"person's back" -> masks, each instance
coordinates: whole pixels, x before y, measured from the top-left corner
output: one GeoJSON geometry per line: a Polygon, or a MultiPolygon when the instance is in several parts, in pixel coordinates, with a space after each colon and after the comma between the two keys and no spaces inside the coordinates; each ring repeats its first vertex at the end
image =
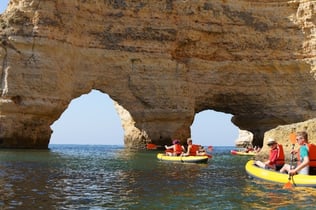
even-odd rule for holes
{"type": "Polygon", "coordinates": [[[191,156],[195,156],[196,155],[199,148],[199,145],[191,144],[193,145],[188,145],[188,149],[190,157],[191,156]]]}
{"type": "Polygon", "coordinates": [[[175,155],[179,155],[183,152],[183,148],[181,144],[179,143],[177,144],[175,144],[173,148],[173,151],[175,155]]]}
{"type": "Polygon", "coordinates": [[[166,151],[165,151],[167,155],[172,156],[177,156],[181,154],[182,154],[183,150],[184,152],[184,147],[181,145],[179,140],[175,139],[174,141],[173,139],[173,144],[174,145],[170,146],[165,145],[166,151]]]}

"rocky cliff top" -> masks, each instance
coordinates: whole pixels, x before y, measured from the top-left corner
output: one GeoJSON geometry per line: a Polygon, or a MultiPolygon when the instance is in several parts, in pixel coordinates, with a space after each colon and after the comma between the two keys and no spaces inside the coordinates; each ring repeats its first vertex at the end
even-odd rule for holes
{"type": "Polygon", "coordinates": [[[316,113],[316,90],[315,72],[316,38],[315,34],[316,4],[314,0],[267,0],[258,2],[251,0],[199,0],[195,1],[169,0],[136,1],[132,0],[112,1],[87,0],[83,1],[55,0],[11,0],[7,9],[0,19],[1,35],[0,59],[2,63],[0,70],[1,79],[0,116],[0,147],[46,148],[48,144],[51,132],[50,126],[64,111],[72,99],[96,89],[108,94],[117,103],[125,134],[125,144],[129,147],[141,147],[148,141],[160,144],[169,143],[171,138],[179,138],[184,141],[190,134],[190,127],[196,113],[208,109],[233,114],[232,122],[241,129],[251,131],[254,135],[254,144],[261,145],[263,141],[264,132],[277,126],[298,122],[314,118],[316,113]]]}

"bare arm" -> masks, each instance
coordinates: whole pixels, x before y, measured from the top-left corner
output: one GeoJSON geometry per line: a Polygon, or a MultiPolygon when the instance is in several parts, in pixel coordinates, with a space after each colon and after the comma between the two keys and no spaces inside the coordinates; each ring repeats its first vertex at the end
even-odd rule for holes
{"type": "Polygon", "coordinates": [[[173,145],[169,146],[165,145],[165,148],[168,149],[173,149],[173,145]]]}

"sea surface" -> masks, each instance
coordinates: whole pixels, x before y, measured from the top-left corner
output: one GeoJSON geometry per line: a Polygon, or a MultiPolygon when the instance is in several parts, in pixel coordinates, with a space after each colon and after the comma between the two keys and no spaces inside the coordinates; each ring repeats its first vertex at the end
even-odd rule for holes
{"type": "Polygon", "coordinates": [[[247,175],[244,168],[245,164],[251,157],[245,156],[234,156],[230,154],[231,147],[214,147],[212,159],[206,164],[195,164],[171,163],[160,161],[156,158],[157,151],[147,151],[139,152],[125,150],[123,146],[96,145],[49,145],[50,150],[0,150],[0,209],[43,209],[47,210],[54,209],[94,209],[144,209],[148,210],[159,209],[316,209],[316,188],[302,188],[284,189],[282,184],[274,184],[252,179],[247,175]]]}

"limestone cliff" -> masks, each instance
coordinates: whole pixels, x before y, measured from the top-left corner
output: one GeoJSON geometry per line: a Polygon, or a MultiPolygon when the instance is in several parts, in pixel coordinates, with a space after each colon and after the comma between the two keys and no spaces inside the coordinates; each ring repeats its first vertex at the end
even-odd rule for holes
{"type": "MultiPolygon", "coordinates": [[[[291,124],[292,125],[287,125],[279,126],[266,132],[264,138],[264,144],[260,153],[259,152],[256,158],[259,159],[268,159],[269,151],[270,149],[266,144],[267,139],[272,138],[273,138],[280,144],[282,144],[285,152],[285,156],[288,161],[290,161],[291,155],[290,153],[292,149],[292,144],[289,137],[292,131],[294,130],[295,132],[300,131],[306,131],[308,134],[308,139],[309,143],[313,143],[316,144],[316,118],[315,118],[303,122],[291,124]]],[[[299,145],[296,143],[294,147],[297,149],[299,148],[299,145]]]]}
{"type": "Polygon", "coordinates": [[[239,130],[238,138],[235,141],[235,145],[236,147],[247,148],[248,146],[252,146],[253,138],[253,134],[251,132],[244,130],[239,130]]]}
{"type": "Polygon", "coordinates": [[[316,116],[316,83],[315,79],[316,51],[316,2],[312,0],[210,0],[187,1],[183,0],[122,0],[118,1],[102,0],[11,0],[7,9],[0,17],[1,37],[0,58],[1,62],[0,75],[0,147],[39,148],[47,148],[51,133],[50,125],[59,118],[71,100],[94,89],[107,93],[119,105],[125,136],[125,142],[128,147],[144,147],[144,142],[151,141],[158,144],[169,143],[171,138],[179,138],[183,140],[190,136],[190,127],[196,113],[208,109],[233,114],[232,122],[241,129],[251,131],[254,135],[254,145],[262,145],[264,132],[277,126],[308,120],[316,116]]]}

